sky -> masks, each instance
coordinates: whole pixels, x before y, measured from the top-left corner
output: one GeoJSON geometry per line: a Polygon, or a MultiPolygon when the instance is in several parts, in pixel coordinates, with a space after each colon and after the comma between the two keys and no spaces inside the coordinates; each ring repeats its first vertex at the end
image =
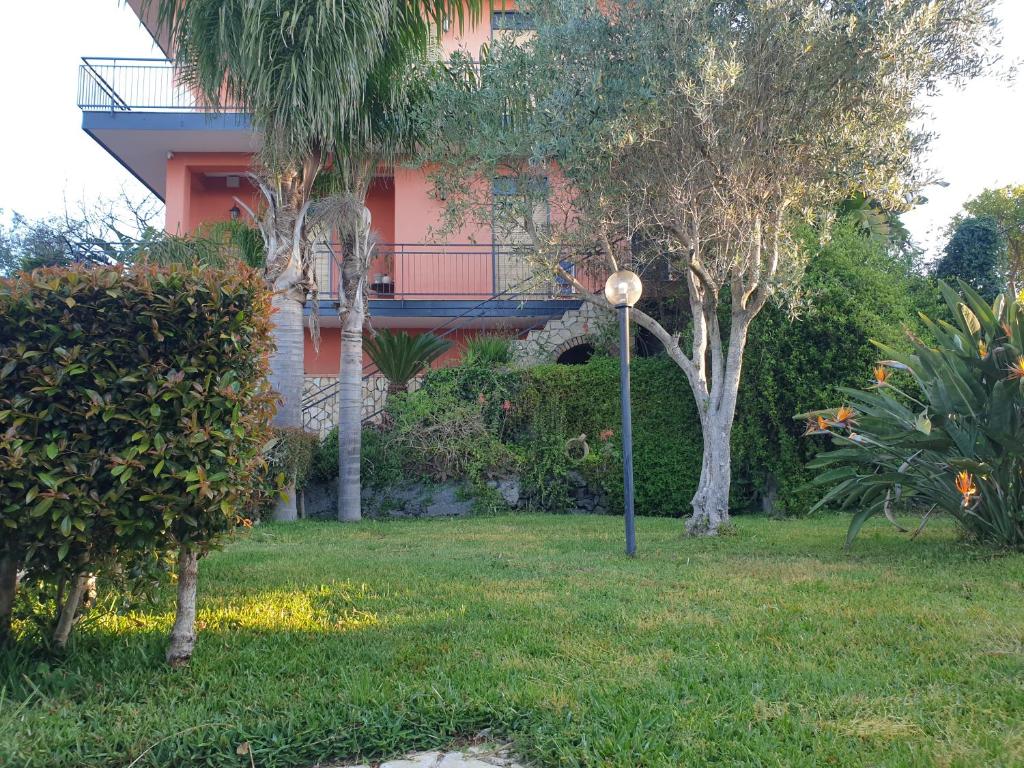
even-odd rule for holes
{"type": "Polygon", "coordinates": [[[70,209],[77,209],[79,202],[118,197],[122,187],[134,198],[143,198],[148,191],[81,129],[81,114],[76,104],[78,69],[82,55],[155,57],[162,56],[133,12],[119,0],[34,0],[30,2],[0,4],[0,87],[5,103],[4,116],[0,123],[0,207],[8,217],[13,210],[32,218],[64,213],[66,200],[70,209]]]}
{"type": "MultiPolygon", "coordinates": [[[[63,213],[66,203],[73,211],[82,200],[87,203],[117,197],[122,189],[137,199],[147,191],[81,129],[81,116],[76,104],[77,71],[81,56],[161,56],[131,10],[119,0],[38,0],[26,3],[5,3],[0,15],[0,83],[7,107],[0,125],[0,207],[6,219],[15,210],[31,218],[63,213]]],[[[949,89],[927,103],[934,117],[929,127],[938,133],[927,163],[948,186],[924,189],[928,202],[903,217],[914,238],[933,258],[944,244],[943,231],[964,202],[985,188],[1024,181],[1024,74],[1014,84],[992,78],[974,80],[962,91],[949,89]]],[[[1024,0],[1002,0],[998,10],[1003,24],[1003,55],[1010,60],[1024,59],[1024,0]]]]}

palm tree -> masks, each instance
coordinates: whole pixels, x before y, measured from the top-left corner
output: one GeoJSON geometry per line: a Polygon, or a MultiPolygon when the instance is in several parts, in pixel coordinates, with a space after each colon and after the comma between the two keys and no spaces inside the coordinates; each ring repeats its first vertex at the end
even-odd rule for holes
{"type": "Polygon", "coordinates": [[[366,79],[363,106],[365,125],[339,138],[330,170],[323,177],[322,191],[324,195],[315,216],[318,235],[326,240],[335,232],[340,240],[338,257],[341,275],[338,309],[341,329],[341,355],[339,377],[339,467],[338,520],[355,521],[361,519],[361,446],[363,331],[367,312],[367,273],[374,255],[376,240],[366,199],[370,184],[378,171],[391,169],[401,159],[412,154],[417,143],[424,138],[416,133],[421,123],[413,118],[414,112],[429,95],[431,79],[445,71],[431,63],[432,46],[407,45],[397,41],[386,46],[387,54],[366,79]]]}
{"type": "MultiPolygon", "coordinates": [[[[271,358],[270,382],[281,398],[275,424],[285,427],[300,427],[303,377],[303,306],[308,292],[317,292],[308,232],[314,185],[327,164],[353,169],[387,153],[361,154],[355,166],[347,159],[350,153],[375,145],[376,126],[366,97],[374,82],[401,77],[410,60],[429,48],[442,26],[453,20],[462,26],[467,15],[479,17],[482,0],[350,0],[340,3],[317,0],[289,0],[286,6],[275,0],[144,0],[143,11],[155,8],[160,30],[174,52],[178,77],[214,110],[228,104],[244,109],[264,139],[255,180],[264,200],[259,212],[248,210],[262,233],[266,254],[265,278],[273,293],[276,351],[271,358]]],[[[276,519],[296,519],[293,492],[289,503],[278,507],[276,519]]],[[[346,195],[358,197],[365,172],[346,185],[346,195]]]]}
{"type": "Polygon", "coordinates": [[[384,329],[364,342],[368,354],[381,373],[389,380],[389,394],[406,392],[410,382],[451,347],[451,342],[444,340],[429,332],[413,336],[404,331],[394,332],[384,329]]]}

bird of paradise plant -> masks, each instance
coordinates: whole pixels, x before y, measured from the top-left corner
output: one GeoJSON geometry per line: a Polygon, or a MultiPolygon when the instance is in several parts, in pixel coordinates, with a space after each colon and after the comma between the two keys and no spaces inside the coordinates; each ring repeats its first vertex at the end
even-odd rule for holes
{"type": "Polygon", "coordinates": [[[954,485],[963,497],[962,504],[965,507],[969,506],[972,499],[977,493],[977,486],[975,485],[973,476],[964,470],[957,473],[954,485]]]}
{"type": "Polygon", "coordinates": [[[990,305],[967,284],[959,282],[959,294],[945,283],[939,285],[957,323],[923,319],[932,337],[931,344],[911,336],[909,354],[878,343],[888,358],[875,369],[874,383],[864,390],[840,389],[849,406],[799,415],[819,429],[808,429],[808,434],[828,434],[833,449],[818,455],[808,465],[820,471],[814,482],[825,490],[816,508],[827,505],[854,510],[847,538],[848,547],[866,521],[878,513],[891,517],[895,505],[906,511],[943,511],[954,517],[965,530],[977,538],[1024,550],[1024,304],[1012,292],[1000,296],[990,305]],[[892,370],[905,371],[917,386],[903,390],[889,379],[892,370]],[[849,427],[856,419],[856,433],[849,427]]]}
{"type": "Polygon", "coordinates": [[[1018,379],[1016,380],[1024,379],[1024,356],[1018,358],[1016,362],[1011,365],[1008,371],[1008,377],[1011,379],[1018,379]]]}

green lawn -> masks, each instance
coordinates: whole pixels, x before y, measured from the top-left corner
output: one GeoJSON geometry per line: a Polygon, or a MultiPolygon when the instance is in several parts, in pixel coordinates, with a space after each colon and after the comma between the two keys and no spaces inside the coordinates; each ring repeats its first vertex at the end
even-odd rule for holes
{"type": "Polygon", "coordinates": [[[94,621],[80,630],[62,664],[7,657],[0,665],[0,766],[124,766],[154,745],[136,765],[250,766],[235,748],[247,740],[257,767],[302,766],[343,757],[377,759],[416,748],[442,746],[487,727],[515,741],[521,753],[539,765],[598,766],[1024,766],[1024,557],[967,547],[944,520],[932,525],[917,542],[908,542],[882,521],[867,526],[849,555],[840,550],[846,518],[781,522],[740,518],[734,535],[715,540],[685,540],[680,520],[640,519],[638,560],[623,557],[621,520],[607,517],[512,516],[474,519],[260,527],[201,563],[201,635],[191,669],[171,671],[161,661],[172,609],[169,596],[154,610],[94,621]]]}

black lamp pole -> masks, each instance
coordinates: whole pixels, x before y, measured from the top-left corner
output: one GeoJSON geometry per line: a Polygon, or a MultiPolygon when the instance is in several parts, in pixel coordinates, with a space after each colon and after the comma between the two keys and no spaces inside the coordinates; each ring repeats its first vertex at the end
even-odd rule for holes
{"type": "Polygon", "coordinates": [[[620,329],[620,385],[624,482],[626,555],[633,557],[636,553],[636,543],[634,507],[633,455],[631,411],[630,370],[629,308],[626,303],[617,306],[620,329]]]}

